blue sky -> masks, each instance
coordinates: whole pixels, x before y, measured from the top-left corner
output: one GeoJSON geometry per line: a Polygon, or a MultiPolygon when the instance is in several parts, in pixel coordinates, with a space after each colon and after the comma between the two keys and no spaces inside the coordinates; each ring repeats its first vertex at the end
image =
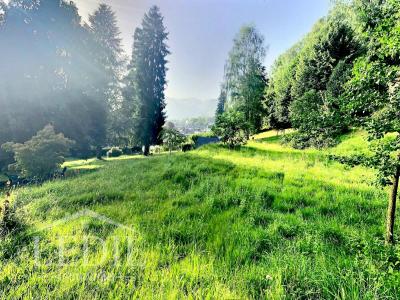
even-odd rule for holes
{"type": "Polygon", "coordinates": [[[225,61],[232,44],[232,40],[236,33],[243,24],[254,24],[263,35],[270,49],[265,63],[268,68],[280,54],[290,47],[309,31],[316,21],[327,14],[330,7],[330,0],[75,0],[82,16],[86,18],[87,14],[95,9],[100,1],[111,5],[117,14],[125,49],[130,54],[134,28],[139,25],[144,13],[154,4],[159,6],[165,18],[165,23],[170,35],[169,45],[172,54],[169,58],[169,64],[167,97],[174,98],[190,98],[209,99],[218,97],[219,89],[222,78],[225,61]]]}

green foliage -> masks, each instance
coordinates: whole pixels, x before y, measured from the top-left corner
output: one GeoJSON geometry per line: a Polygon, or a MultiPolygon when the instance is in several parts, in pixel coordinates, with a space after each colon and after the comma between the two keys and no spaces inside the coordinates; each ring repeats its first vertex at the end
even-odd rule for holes
{"type": "MultiPolygon", "coordinates": [[[[121,42],[120,34],[115,13],[110,6],[104,4],[100,4],[94,13],[89,16],[89,22],[88,27],[90,33],[93,38],[96,49],[94,52],[95,58],[95,64],[99,70],[91,76],[96,77],[96,88],[97,99],[101,99],[101,101],[106,107],[108,113],[107,118],[107,130],[108,140],[112,143],[122,144],[122,132],[126,135],[127,125],[123,121],[122,108],[120,102],[121,94],[120,85],[120,79],[124,64],[123,53],[121,42]]],[[[104,143],[103,139],[100,144],[104,143]]]]}
{"type": "Polygon", "coordinates": [[[356,32],[352,14],[352,7],[348,4],[337,4],[327,17],[319,21],[305,38],[277,60],[274,66],[269,86],[266,91],[266,100],[265,105],[267,109],[266,121],[270,127],[279,129],[291,126],[297,129],[298,133],[287,138],[294,137],[292,144],[300,148],[311,146],[319,147],[330,146],[338,136],[347,130],[350,122],[347,115],[343,98],[345,93],[344,87],[350,77],[354,59],[360,54],[360,43],[356,32]]]}
{"type": "Polygon", "coordinates": [[[311,90],[303,95],[301,98],[293,102],[290,114],[293,126],[298,129],[298,133],[292,136],[297,138],[301,137],[300,140],[293,140],[294,146],[300,141],[302,141],[302,146],[295,146],[299,148],[314,146],[318,148],[332,146],[334,143],[334,139],[340,135],[345,130],[346,126],[345,120],[342,115],[337,109],[337,98],[334,97],[326,93],[318,92],[311,90]]]}
{"type": "Polygon", "coordinates": [[[1,43],[0,54],[2,58],[0,62],[0,144],[7,142],[24,143],[47,124],[53,124],[54,128],[76,142],[73,149],[74,154],[88,154],[92,148],[103,144],[106,137],[107,115],[107,105],[103,91],[109,80],[103,80],[104,70],[98,61],[100,46],[88,26],[84,26],[75,4],[69,1],[55,1],[51,0],[35,1],[12,0],[8,2],[0,32],[1,43]]]}
{"type": "Polygon", "coordinates": [[[267,112],[265,120],[269,128],[275,128],[279,129],[284,128],[289,128],[291,124],[289,116],[289,109],[290,105],[293,100],[291,91],[294,83],[296,67],[298,62],[299,52],[302,47],[302,43],[298,43],[281,56],[276,60],[272,69],[271,78],[266,90],[266,99],[264,105],[267,112]]]}
{"type": "Polygon", "coordinates": [[[382,2],[359,0],[354,2],[357,10],[359,30],[366,46],[363,56],[359,57],[354,65],[352,77],[346,86],[346,106],[352,119],[359,124],[363,125],[368,131],[368,137],[371,142],[372,155],[362,157],[360,163],[373,167],[379,170],[378,182],[384,185],[393,183],[393,177],[400,163],[398,156],[399,151],[400,117],[399,113],[400,103],[400,85],[398,77],[400,69],[398,65],[398,58],[400,54],[400,41],[398,37],[398,32],[400,28],[400,4],[396,1],[387,0],[382,2]],[[390,133],[395,133],[395,136],[386,136],[390,133]]]}
{"type": "Polygon", "coordinates": [[[219,96],[218,99],[216,113],[216,117],[217,117],[222,114],[225,110],[225,104],[227,97],[226,89],[225,87],[221,87],[221,91],[219,96]]]}
{"type": "Polygon", "coordinates": [[[170,53],[166,44],[168,38],[168,34],[163,23],[163,18],[158,7],[154,5],[144,17],[140,27],[135,30],[133,48],[131,61],[129,65],[129,73],[126,79],[126,86],[124,92],[124,102],[128,109],[128,118],[132,118],[132,130],[134,134],[136,142],[145,145],[145,154],[148,154],[150,145],[161,143],[160,134],[165,123],[165,97],[164,92],[166,85],[167,62],[166,58],[170,53]]]}
{"type": "Polygon", "coordinates": [[[221,89],[221,94],[219,100],[219,112],[232,109],[243,113],[245,120],[249,123],[251,132],[255,133],[262,128],[263,116],[264,91],[267,84],[266,73],[263,63],[266,53],[266,48],[264,44],[264,37],[252,26],[243,26],[237,35],[234,40],[234,44],[230,52],[225,68],[224,82],[221,89]]]}
{"type": "Polygon", "coordinates": [[[162,132],[161,132],[163,144],[170,152],[173,150],[179,149],[187,139],[186,136],[181,133],[177,130],[173,128],[164,128],[162,132]]]}
{"type": "Polygon", "coordinates": [[[387,0],[385,1],[373,1],[357,0],[355,4],[358,12],[359,30],[366,46],[365,54],[358,58],[354,66],[352,79],[347,86],[347,108],[353,117],[362,124],[364,116],[368,118],[371,114],[385,106],[389,98],[389,92],[388,87],[396,78],[400,69],[399,65],[400,47],[400,43],[398,35],[400,28],[399,16],[400,12],[400,4],[396,1],[387,0]]]}
{"type": "Polygon", "coordinates": [[[216,122],[212,130],[215,135],[219,136],[222,142],[232,148],[246,144],[250,134],[250,126],[246,120],[243,113],[235,111],[229,111],[222,114],[217,117],[216,122]]]}
{"type": "Polygon", "coordinates": [[[212,131],[211,132],[207,132],[194,134],[190,135],[189,138],[193,143],[196,143],[199,137],[214,137],[215,135],[212,131]]]}
{"type": "Polygon", "coordinates": [[[33,138],[23,144],[7,143],[2,146],[3,149],[14,153],[16,163],[10,167],[20,172],[22,176],[29,178],[47,179],[55,172],[59,169],[64,160],[64,156],[68,154],[68,150],[73,146],[73,142],[69,139],[65,138],[63,134],[56,134],[53,127],[51,125],[47,125],[44,129],[40,130],[33,138]]]}
{"type": "Polygon", "coordinates": [[[123,150],[119,149],[121,148],[116,147],[112,147],[108,152],[107,150],[107,157],[118,157],[122,155],[123,155],[123,150]]]}

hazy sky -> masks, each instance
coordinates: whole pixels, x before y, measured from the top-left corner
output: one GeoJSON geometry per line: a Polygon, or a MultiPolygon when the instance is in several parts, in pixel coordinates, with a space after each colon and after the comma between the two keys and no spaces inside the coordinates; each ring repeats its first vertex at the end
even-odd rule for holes
{"type": "Polygon", "coordinates": [[[264,36],[270,48],[265,64],[270,66],[277,56],[290,47],[309,31],[314,23],[328,12],[330,5],[330,0],[75,0],[83,17],[96,8],[99,2],[110,4],[117,13],[119,25],[121,30],[125,49],[130,54],[134,28],[140,24],[143,14],[154,4],[159,6],[165,18],[165,24],[170,34],[168,43],[172,54],[169,58],[169,64],[167,97],[176,98],[189,98],[210,99],[218,96],[225,61],[232,44],[232,40],[235,34],[243,24],[253,23],[264,36]]]}

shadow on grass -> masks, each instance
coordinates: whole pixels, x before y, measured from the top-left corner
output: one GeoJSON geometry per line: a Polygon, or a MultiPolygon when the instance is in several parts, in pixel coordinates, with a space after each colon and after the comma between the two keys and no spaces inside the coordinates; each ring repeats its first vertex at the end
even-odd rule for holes
{"type": "Polygon", "coordinates": [[[327,163],[327,164],[334,163],[327,154],[316,152],[308,152],[299,150],[291,149],[289,152],[284,149],[280,150],[264,149],[259,148],[250,144],[236,149],[231,149],[225,146],[221,145],[208,145],[202,149],[212,151],[215,155],[224,151],[228,151],[232,154],[239,156],[246,157],[253,157],[258,156],[269,159],[274,160],[292,160],[296,161],[303,160],[309,160],[314,163],[317,161],[327,163]]]}
{"type": "MultiPolygon", "coordinates": [[[[216,264],[216,272],[223,278],[240,274],[238,282],[243,283],[247,292],[255,298],[261,298],[266,288],[265,275],[273,269],[269,263],[275,259],[275,267],[282,271],[288,286],[304,288],[297,291],[299,296],[304,289],[312,287],[322,287],[325,283],[315,274],[307,271],[315,267],[315,258],[328,261],[326,273],[332,278],[341,276],[344,269],[339,267],[339,263],[355,270],[359,267],[355,258],[364,244],[373,245],[376,231],[382,220],[383,205],[374,200],[374,195],[370,190],[350,189],[325,183],[317,180],[287,179],[284,173],[257,167],[242,166],[225,160],[201,156],[197,151],[169,156],[158,156],[148,159],[114,163],[93,173],[52,185],[48,184],[35,193],[31,193],[32,201],[45,201],[47,206],[59,208],[64,213],[71,210],[104,207],[105,214],[120,223],[135,222],[149,249],[159,247],[165,251],[159,261],[165,260],[165,265],[171,265],[188,257],[195,251],[216,264]],[[307,269],[303,272],[284,273],[290,266],[295,269],[301,264],[307,269]],[[259,274],[246,268],[262,268],[259,274]]],[[[113,228],[105,228],[97,222],[90,222],[86,230],[89,233],[108,235],[113,228]]],[[[239,155],[271,155],[270,151],[255,149],[242,149],[235,152],[239,155]]],[[[271,153],[286,160],[287,155],[271,153]]],[[[375,257],[371,251],[366,253],[371,257],[375,257]]],[[[41,210],[37,212],[47,215],[46,211],[41,210]]],[[[329,298],[327,293],[320,298],[329,298]]],[[[217,151],[218,146],[210,146],[217,151]]]]}

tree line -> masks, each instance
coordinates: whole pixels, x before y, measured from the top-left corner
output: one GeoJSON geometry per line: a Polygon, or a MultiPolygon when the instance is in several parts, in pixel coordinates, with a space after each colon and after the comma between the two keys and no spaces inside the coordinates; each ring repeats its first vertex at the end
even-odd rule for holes
{"type": "Polygon", "coordinates": [[[301,149],[309,147],[323,148],[335,145],[341,135],[354,128],[363,128],[367,130],[371,149],[371,155],[359,155],[352,157],[331,157],[347,164],[352,165],[362,164],[378,170],[377,183],[384,186],[391,185],[392,189],[389,203],[386,241],[393,242],[393,228],[400,171],[400,2],[396,0],[355,0],[351,1],[337,1],[327,16],[318,21],[306,36],[278,58],[267,75],[262,65],[266,49],[262,35],[252,26],[244,26],[235,39],[225,67],[225,73],[218,104],[215,132],[224,135],[224,141],[232,147],[246,142],[250,135],[264,129],[295,129],[295,133],[284,136],[283,141],[293,147],[301,149]]]}
{"type": "Polygon", "coordinates": [[[0,151],[0,169],[6,168],[14,159],[13,155],[4,151],[10,148],[10,142],[18,144],[25,143],[48,125],[72,141],[71,154],[77,157],[88,157],[100,153],[101,148],[108,144],[133,147],[139,145],[144,145],[147,153],[150,145],[160,143],[159,133],[165,122],[165,101],[164,90],[166,86],[166,57],[169,53],[167,44],[168,34],[163,24],[163,18],[158,7],[154,6],[145,15],[141,24],[135,31],[131,57],[128,64],[121,45],[120,32],[114,12],[109,5],[102,4],[90,15],[87,22],[83,22],[76,6],[72,1],[43,0],[39,1],[23,0],[12,0],[7,4],[0,0],[0,145],[7,143],[0,151]]]}

